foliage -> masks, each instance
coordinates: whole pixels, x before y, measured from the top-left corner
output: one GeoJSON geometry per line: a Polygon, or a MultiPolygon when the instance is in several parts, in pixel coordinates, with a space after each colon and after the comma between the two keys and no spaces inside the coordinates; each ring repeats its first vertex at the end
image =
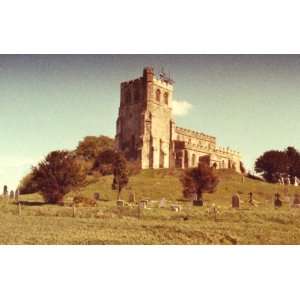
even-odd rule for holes
{"type": "Polygon", "coordinates": [[[19,193],[22,194],[30,194],[38,192],[38,188],[37,184],[33,179],[33,175],[31,171],[30,173],[25,176],[21,181],[19,185],[19,193]]]}
{"type": "Polygon", "coordinates": [[[83,141],[79,142],[79,144],[76,150],[76,155],[78,156],[82,156],[84,159],[89,160],[95,161],[101,152],[108,150],[113,150],[115,147],[115,142],[112,138],[105,136],[102,135],[98,137],[94,136],[89,136],[85,137],[83,141]]]}
{"type": "Polygon", "coordinates": [[[127,165],[129,176],[133,176],[139,174],[141,171],[141,167],[139,162],[137,161],[131,161],[127,162],[127,165]]]}
{"type": "Polygon", "coordinates": [[[113,180],[112,189],[118,191],[118,201],[120,198],[120,194],[123,188],[127,185],[129,181],[129,177],[126,160],[122,154],[118,153],[117,153],[114,159],[113,166],[113,180]]]}
{"type": "Polygon", "coordinates": [[[280,176],[295,176],[300,177],[300,153],[296,149],[292,147],[288,147],[287,149],[283,151],[271,150],[266,152],[257,159],[255,163],[255,171],[261,174],[266,181],[270,182],[277,182],[280,176]]]}
{"type": "Polygon", "coordinates": [[[181,182],[183,187],[183,195],[187,198],[194,194],[198,195],[197,196],[197,200],[202,200],[202,194],[206,192],[207,193],[212,193],[216,190],[219,180],[217,176],[214,171],[215,170],[205,163],[201,163],[195,168],[187,169],[181,178],[181,182]]]}
{"type": "Polygon", "coordinates": [[[38,189],[43,196],[45,201],[49,203],[62,203],[64,195],[71,191],[71,189],[77,187],[81,186],[84,182],[86,176],[84,171],[80,165],[76,162],[76,158],[67,151],[54,151],[47,155],[47,156],[43,161],[38,164],[38,166],[33,168],[33,180],[37,185],[38,189]]]}
{"type": "Polygon", "coordinates": [[[97,157],[93,166],[93,168],[94,172],[95,170],[99,172],[104,176],[113,174],[113,164],[116,154],[115,150],[109,149],[108,150],[101,151],[97,157]]]}

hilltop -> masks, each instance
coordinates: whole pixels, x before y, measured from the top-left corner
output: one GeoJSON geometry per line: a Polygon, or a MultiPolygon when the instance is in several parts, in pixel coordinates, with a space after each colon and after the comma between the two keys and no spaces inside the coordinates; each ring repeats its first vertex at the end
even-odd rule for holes
{"type": "Polygon", "coordinates": [[[112,176],[106,176],[98,178],[90,177],[88,185],[80,192],[84,195],[91,197],[96,192],[101,193],[101,199],[95,208],[77,208],[76,217],[72,219],[72,209],[68,203],[72,194],[66,196],[66,205],[62,207],[43,203],[38,195],[24,195],[21,200],[25,202],[22,211],[22,216],[18,216],[17,206],[13,203],[2,201],[0,207],[0,243],[5,244],[229,244],[300,244],[300,211],[289,208],[288,202],[280,209],[274,209],[273,202],[274,193],[280,192],[282,197],[285,192],[291,196],[300,189],[292,186],[286,187],[246,178],[243,184],[241,175],[229,170],[219,170],[220,183],[217,191],[213,194],[204,194],[205,208],[192,207],[190,202],[182,199],[179,178],[181,171],[159,170],[145,170],[139,174],[131,177],[130,184],[122,195],[123,199],[127,200],[130,191],[135,191],[137,200],[143,198],[148,198],[152,200],[160,200],[163,196],[167,201],[167,208],[158,208],[154,205],[152,209],[144,210],[143,215],[139,219],[135,208],[126,208],[120,213],[116,207],[116,193],[111,190],[112,176]],[[236,192],[240,193],[243,202],[240,210],[231,209],[231,195],[236,192]],[[214,202],[219,208],[219,213],[216,220],[208,214],[208,209],[214,202]],[[249,206],[247,200],[249,191],[254,192],[254,198],[258,204],[257,208],[249,206]],[[175,203],[181,205],[184,209],[180,212],[171,211],[170,206],[175,203]]]}

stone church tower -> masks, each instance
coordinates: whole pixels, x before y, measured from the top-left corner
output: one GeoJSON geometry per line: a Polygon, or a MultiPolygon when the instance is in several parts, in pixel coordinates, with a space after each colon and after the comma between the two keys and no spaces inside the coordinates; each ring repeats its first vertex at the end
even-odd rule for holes
{"type": "Polygon", "coordinates": [[[154,74],[154,70],[150,67],[146,67],[143,71],[143,76],[139,78],[121,83],[121,95],[117,127],[116,142],[118,151],[122,152],[129,161],[137,161],[142,169],[153,168],[168,168],[172,167],[183,168],[196,167],[200,161],[204,161],[217,168],[231,168],[240,171],[240,154],[236,151],[226,148],[217,146],[215,137],[188,129],[177,127],[172,117],[173,82],[165,73],[161,72],[158,79],[154,74]]]}
{"type": "Polygon", "coordinates": [[[139,161],[142,169],[151,168],[170,168],[170,157],[172,126],[172,101],[173,87],[170,81],[159,79],[155,77],[153,68],[148,67],[144,69],[142,77],[134,80],[121,83],[121,101],[119,111],[119,116],[117,122],[117,133],[116,138],[118,150],[124,153],[128,160],[134,160],[139,161]]]}

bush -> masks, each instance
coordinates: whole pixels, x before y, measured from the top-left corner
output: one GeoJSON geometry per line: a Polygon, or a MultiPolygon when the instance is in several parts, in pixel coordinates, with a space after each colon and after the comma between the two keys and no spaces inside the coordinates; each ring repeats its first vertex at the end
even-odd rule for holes
{"type": "Polygon", "coordinates": [[[84,182],[86,177],[85,170],[77,163],[76,158],[67,151],[54,151],[47,155],[47,156],[37,167],[33,168],[33,179],[37,186],[45,201],[49,203],[62,203],[64,195],[71,191],[74,188],[82,186],[84,182]]]}
{"type": "Polygon", "coordinates": [[[96,171],[100,172],[103,176],[108,175],[112,175],[113,173],[113,162],[116,156],[116,152],[113,150],[109,149],[102,152],[97,157],[93,166],[93,170],[96,171]]]}
{"type": "Polygon", "coordinates": [[[214,168],[211,167],[205,163],[200,163],[197,168],[193,168],[185,170],[180,180],[183,186],[183,193],[184,197],[188,198],[195,194],[197,195],[197,201],[202,200],[202,194],[206,192],[206,193],[210,193],[214,192],[217,186],[219,181],[217,177],[214,172],[214,168]]]}
{"type": "Polygon", "coordinates": [[[38,186],[36,182],[34,180],[32,172],[31,172],[22,179],[19,185],[19,193],[22,194],[29,194],[36,193],[40,190],[38,190],[38,186]]]}

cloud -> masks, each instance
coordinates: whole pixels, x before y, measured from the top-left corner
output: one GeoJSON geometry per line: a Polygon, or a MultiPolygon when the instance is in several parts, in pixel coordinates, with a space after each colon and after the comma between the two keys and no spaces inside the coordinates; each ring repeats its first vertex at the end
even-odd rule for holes
{"type": "Polygon", "coordinates": [[[184,116],[188,114],[192,107],[192,104],[186,101],[183,101],[173,100],[173,115],[176,116],[184,116]]]}

